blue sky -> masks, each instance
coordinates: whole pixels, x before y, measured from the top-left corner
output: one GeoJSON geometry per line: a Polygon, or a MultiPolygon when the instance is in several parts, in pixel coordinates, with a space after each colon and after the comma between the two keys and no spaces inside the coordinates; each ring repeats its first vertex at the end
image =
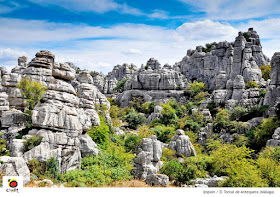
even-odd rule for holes
{"type": "Polygon", "coordinates": [[[133,63],[139,66],[145,63],[151,57],[157,58],[162,64],[168,63],[173,64],[181,60],[189,48],[215,41],[234,41],[238,31],[245,31],[252,26],[259,34],[262,40],[263,50],[267,56],[271,57],[273,53],[280,50],[280,0],[256,0],[252,1],[234,0],[153,0],[8,0],[0,0],[0,66],[14,67],[17,63],[17,57],[23,55],[27,56],[29,61],[37,51],[45,49],[50,50],[56,55],[56,62],[70,61],[82,68],[99,71],[106,73],[112,69],[114,65],[125,63],[133,63]]]}

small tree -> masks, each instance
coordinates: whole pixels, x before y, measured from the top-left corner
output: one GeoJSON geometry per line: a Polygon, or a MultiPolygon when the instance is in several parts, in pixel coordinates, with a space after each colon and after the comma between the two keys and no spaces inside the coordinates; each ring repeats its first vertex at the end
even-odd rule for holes
{"type": "Polygon", "coordinates": [[[136,112],[134,108],[131,108],[128,114],[125,116],[123,118],[124,121],[128,122],[130,128],[135,129],[137,129],[137,127],[143,124],[146,120],[145,116],[136,112]]]}
{"type": "Polygon", "coordinates": [[[266,80],[270,79],[271,65],[263,66],[265,65],[261,66],[260,68],[262,72],[262,77],[266,80]]]}
{"type": "Polygon", "coordinates": [[[21,93],[23,97],[23,99],[27,102],[28,108],[28,110],[33,110],[36,105],[40,100],[40,99],[45,92],[47,88],[43,86],[40,82],[34,81],[35,82],[30,81],[28,77],[24,78],[23,78],[16,87],[20,89],[21,89],[22,92],[21,93]]]}

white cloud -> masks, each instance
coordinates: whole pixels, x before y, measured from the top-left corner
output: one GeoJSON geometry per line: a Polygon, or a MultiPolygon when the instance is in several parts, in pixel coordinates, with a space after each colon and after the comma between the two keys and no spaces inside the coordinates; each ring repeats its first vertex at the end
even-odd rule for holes
{"type": "Polygon", "coordinates": [[[135,8],[133,8],[125,4],[121,4],[116,2],[113,0],[28,0],[34,3],[41,4],[39,5],[46,6],[53,5],[58,6],[71,11],[84,12],[94,12],[102,14],[111,11],[116,11],[124,14],[139,15],[144,15],[141,11],[135,8]]]}
{"type": "Polygon", "coordinates": [[[195,7],[197,11],[206,12],[207,18],[217,20],[217,19],[222,20],[238,20],[254,18],[258,17],[262,17],[274,14],[280,14],[280,0],[256,0],[252,1],[236,0],[210,0],[212,1],[206,0],[177,0],[182,2],[195,7]]]}
{"type": "Polygon", "coordinates": [[[139,66],[146,63],[149,58],[153,57],[159,60],[163,64],[167,63],[172,64],[182,59],[185,55],[187,50],[196,46],[215,41],[234,41],[239,29],[245,30],[249,27],[256,25],[256,31],[260,30],[260,37],[271,38],[275,40],[263,40],[262,44],[265,52],[268,52],[268,56],[271,57],[272,52],[280,48],[279,43],[280,38],[279,29],[274,29],[277,24],[278,19],[271,19],[270,22],[266,21],[251,21],[245,24],[240,24],[237,28],[226,23],[222,23],[208,20],[185,23],[176,29],[168,29],[157,26],[151,26],[140,24],[121,24],[105,28],[85,25],[81,24],[51,23],[46,21],[11,19],[0,18],[0,42],[2,47],[11,48],[3,53],[0,57],[1,66],[5,63],[3,57],[8,57],[11,66],[12,60],[15,67],[17,64],[17,57],[22,55],[24,50],[29,60],[34,57],[34,55],[37,51],[45,49],[51,50],[56,56],[56,61],[62,62],[69,61],[82,68],[99,71],[106,73],[110,71],[114,65],[125,63],[133,63],[139,66]],[[267,30],[260,28],[265,25],[267,30]]]}

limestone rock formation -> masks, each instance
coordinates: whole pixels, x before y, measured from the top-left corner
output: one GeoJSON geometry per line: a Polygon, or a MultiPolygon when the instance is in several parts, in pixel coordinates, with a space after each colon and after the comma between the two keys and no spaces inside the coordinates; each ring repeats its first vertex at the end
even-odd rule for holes
{"type": "Polygon", "coordinates": [[[218,187],[218,184],[223,181],[227,179],[229,177],[224,176],[220,177],[215,176],[211,177],[209,176],[206,178],[198,178],[194,180],[191,181],[192,184],[196,186],[194,187],[218,187]]]}
{"type": "Polygon", "coordinates": [[[1,158],[0,156],[0,161],[4,162],[3,163],[2,165],[0,162],[0,168],[4,175],[5,174],[7,176],[23,176],[23,183],[24,185],[29,183],[30,181],[30,172],[28,168],[26,163],[22,157],[16,157],[2,156],[1,158]]]}
{"type": "Polygon", "coordinates": [[[280,127],[278,127],[274,132],[273,137],[272,135],[272,139],[268,140],[266,144],[266,146],[270,146],[275,147],[280,146],[280,127]]]}
{"type": "Polygon", "coordinates": [[[137,156],[134,161],[134,176],[140,179],[146,179],[148,175],[156,174],[163,163],[160,160],[162,153],[162,142],[158,141],[155,135],[154,135],[147,138],[143,138],[139,148],[138,151],[137,156]]]}
{"type": "Polygon", "coordinates": [[[178,129],[176,133],[176,135],[171,138],[171,141],[168,146],[169,149],[176,151],[177,156],[181,157],[184,156],[188,157],[191,156],[196,156],[196,152],[191,142],[189,137],[184,134],[186,133],[182,130],[178,129]]]}
{"type": "Polygon", "coordinates": [[[271,62],[271,71],[270,76],[271,74],[271,80],[269,85],[266,90],[266,94],[265,95],[263,104],[271,106],[271,113],[274,114],[277,106],[280,102],[280,61],[280,52],[276,52],[273,56],[271,62]]]}
{"type": "Polygon", "coordinates": [[[167,175],[159,174],[151,174],[147,176],[145,180],[146,183],[152,186],[162,186],[167,187],[169,182],[169,177],[167,175]]]}
{"type": "Polygon", "coordinates": [[[248,35],[247,41],[244,36],[245,35],[240,32],[233,43],[226,42],[220,42],[216,44],[211,47],[211,51],[206,53],[199,48],[196,50],[189,50],[187,54],[182,61],[178,63],[181,71],[189,80],[194,80],[203,81],[211,90],[218,89],[224,89],[225,81],[230,79],[234,80],[237,75],[240,75],[244,77],[245,82],[252,81],[260,82],[261,78],[261,72],[258,67],[269,64],[269,60],[262,52],[262,48],[259,37],[257,33],[253,28],[249,28],[248,32],[244,32],[248,35]]]}

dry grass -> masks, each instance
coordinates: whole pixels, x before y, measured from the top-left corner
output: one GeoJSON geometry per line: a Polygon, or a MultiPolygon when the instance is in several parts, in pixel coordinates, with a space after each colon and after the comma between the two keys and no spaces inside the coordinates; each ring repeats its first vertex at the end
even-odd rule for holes
{"type": "Polygon", "coordinates": [[[116,182],[112,183],[113,184],[107,187],[149,187],[145,182],[138,180],[129,180],[131,181],[116,182]]]}

